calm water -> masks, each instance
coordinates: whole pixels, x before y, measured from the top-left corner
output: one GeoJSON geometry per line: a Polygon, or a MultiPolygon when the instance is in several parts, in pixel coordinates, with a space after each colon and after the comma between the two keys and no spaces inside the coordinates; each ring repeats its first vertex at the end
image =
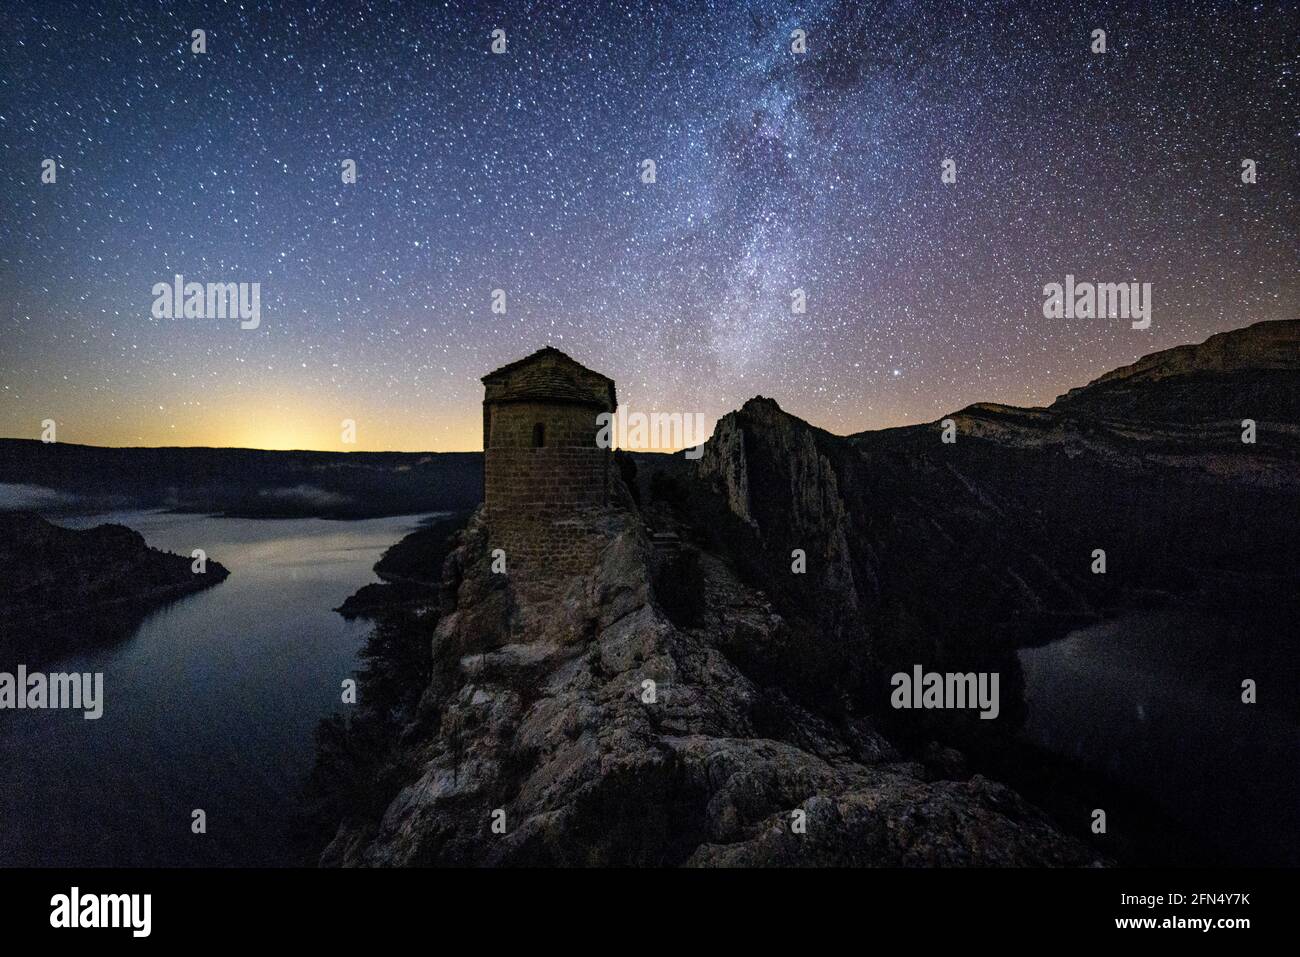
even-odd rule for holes
{"type": "Polygon", "coordinates": [[[1155,801],[1175,819],[1226,851],[1235,864],[1300,865],[1300,727],[1295,716],[1294,666],[1281,657],[1292,641],[1240,621],[1207,620],[1188,614],[1150,612],[1082,630],[1059,642],[1019,652],[1025,673],[1028,716],[1024,732],[1034,742],[1133,787],[1155,801]],[[1257,681],[1259,704],[1241,703],[1241,679],[1257,681]]]}
{"type": "Polygon", "coordinates": [[[235,519],[139,512],[56,521],[76,528],[114,520],[140,531],[150,545],[187,555],[197,546],[232,572],[225,582],[156,611],[123,643],[45,663],[39,671],[104,672],[104,715],[88,722],[79,711],[7,711],[0,714],[0,865],[260,865],[293,863],[289,839],[292,811],[314,756],[314,730],[320,719],[340,707],[341,682],[353,672],[369,626],[347,622],[332,610],[361,585],[376,580],[371,568],[384,550],[417,526],[418,516],[356,521],[235,519]],[[199,807],[207,812],[207,835],[191,834],[191,811],[199,807]]]}
{"type": "MultiPolygon", "coordinates": [[[[364,583],[376,580],[371,567],[384,550],[418,525],[416,516],[357,521],[227,519],[142,512],[59,521],[80,527],[114,520],[143,532],[149,544],[186,555],[198,546],[232,571],[226,582],[152,613],[124,643],[46,663],[40,670],[104,672],[104,717],[86,722],[79,712],[0,712],[0,865],[267,865],[295,863],[289,837],[294,806],[314,756],[314,730],[319,720],[340,707],[340,683],[354,671],[368,625],[344,620],[331,610],[364,583]],[[191,811],[207,811],[208,834],[190,833],[191,811]]],[[[1300,863],[1300,730],[1292,710],[1265,705],[1262,696],[1294,694],[1263,650],[1284,648],[1280,635],[1256,635],[1247,628],[1154,612],[1088,629],[1048,646],[1021,651],[1028,707],[1027,738],[1139,789],[1245,862],[1300,863]],[[1240,677],[1257,678],[1262,704],[1240,704],[1240,677]]]]}

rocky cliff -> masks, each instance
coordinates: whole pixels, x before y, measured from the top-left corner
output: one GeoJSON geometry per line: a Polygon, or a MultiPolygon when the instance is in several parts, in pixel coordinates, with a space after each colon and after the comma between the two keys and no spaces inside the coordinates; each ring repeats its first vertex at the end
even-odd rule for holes
{"type": "MultiPolygon", "coordinates": [[[[430,669],[404,705],[383,697],[388,735],[369,775],[386,786],[350,808],[321,859],[327,865],[659,864],[1084,865],[1104,859],[1087,841],[1086,815],[1071,809],[1068,828],[979,772],[951,744],[990,754],[987,721],[892,711],[886,704],[888,674],[913,667],[1002,672],[1005,719],[1014,727],[1018,697],[1016,647],[1050,640],[1127,607],[1159,603],[1293,603],[1300,583],[1300,553],[1288,515],[1300,514],[1300,482],[1289,393],[1300,386],[1294,355],[1295,323],[1240,330],[1205,355],[1268,356],[1267,361],[1207,359],[1220,388],[1145,406],[1106,380],[1046,410],[980,404],[953,414],[957,441],[944,443],[942,423],[848,437],[830,436],[758,397],[720,421],[699,462],[650,454],[623,459],[618,504],[605,517],[596,566],[555,591],[491,573],[483,519],[470,520],[445,563],[442,611],[425,619],[430,669]],[[1246,447],[1218,404],[1225,392],[1256,395],[1259,443],[1246,447]],[[1097,548],[1107,552],[1107,574],[1091,572],[1097,548]]],[[[1159,382],[1197,378],[1197,357],[1145,365],[1172,370],[1159,382]]]]}
{"type": "Polygon", "coordinates": [[[674,625],[655,598],[655,552],[631,510],[609,516],[605,545],[594,571],[540,605],[520,607],[506,578],[490,572],[485,529],[476,518],[447,562],[455,593],[432,638],[434,674],[407,729],[404,762],[417,771],[375,821],[346,821],[322,857],[322,863],[349,865],[652,864],[1087,864],[1098,857],[1006,787],[980,777],[942,781],[921,763],[904,761],[864,714],[821,715],[743,666],[791,627],[767,600],[738,579],[722,559],[700,555],[696,585],[705,593],[704,612],[693,625],[674,625]]]}
{"type": "Polygon", "coordinates": [[[1300,542],[1286,516],[1300,513],[1300,322],[1262,323],[1148,357],[1042,409],[976,404],[931,424],[838,438],[782,414],[771,400],[754,400],[721,420],[700,463],[700,474],[753,532],[765,566],[778,567],[795,547],[809,547],[810,574],[785,586],[814,590],[816,603],[853,603],[871,638],[872,653],[893,666],[922,654],[973,661],[980,653],[1044,641],[1124,607],[1179,598],[1222,604],[1275,601],[1270,595],[1293,594],[1300,579],[1300,542]],[[1242,443],[1242,417],[1256,421],[1255,443],[1242,443]],[[1092,573],[1094,549],[1106,551],[1107,574],[1092,573]],[[944,419],[953,423],[952,442],[943,442],[944,419]]]}
{"type": "MultiPolygon", "coordinates": [[[[1247,417],[1292,426],[1300,421],[1300,395],[1295,388],[1295,375],[1300,365],[1300,320],[1260,322],[1246,328],[1217,334],[1198,344],[1185,345],[1154,353],[1102,376],[1083,387],[1070,390],[1051,407],[1056,411],[1075,413],[1086,412],[1112,418],[1204,424],[1247,417]]],[[[1293,427],[1289,432],[1293,440],[1298,436],[1293,427]]]]}

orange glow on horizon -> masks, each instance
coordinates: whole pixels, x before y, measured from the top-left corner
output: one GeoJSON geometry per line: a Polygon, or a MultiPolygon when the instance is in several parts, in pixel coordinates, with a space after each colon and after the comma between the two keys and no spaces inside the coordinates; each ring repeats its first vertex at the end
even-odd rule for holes
{"type": "MultiPolygon", "coordinates": [[[[277,404],[250,403],[246,407],[183,409],[173,416],[162,413],[127,422],[125,415],[104,422],[101,411],[67,406],[51,409],[47,416],[56,422],[58,442],[106,447],[195,447],[342,452],[427,452],[480,451],[482,446],[481,412],[475,407],[456,417],[434,416],[421,417],[413,427],[412,417],[361,409],[334,414],[310,412],[277,404]],[[355,421],[355,443],[344,442],[344,420],[355,421]]],[[[41,429],[39,420],[25,431],[20,423],[10,423],[3,433],[10,438],[40,439],[41,429]]]]}

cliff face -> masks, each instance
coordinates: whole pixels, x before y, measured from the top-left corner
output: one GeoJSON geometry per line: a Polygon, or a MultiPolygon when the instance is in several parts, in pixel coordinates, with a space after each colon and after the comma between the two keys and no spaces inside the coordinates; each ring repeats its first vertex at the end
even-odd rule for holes
{"type": "Polygon", "coordinates": [[[1068,396],[1076,397],[1095,392],[1100,387],[1125,383],[1132,385],[1183,375],[1206,373],[1255,372],[1274,369],[1295,371],[1300,365],[1300,357],[1297,353],[1297,340],[1300,335],[1300,319],[1257,323],[1247,327],[1214,335],[1201,343],[1184,345],[1150,354],[1129,365],[1107,373],[1082,388],[1070,390],[1068,396]]]}
{"type": "MultiPolygon", "coordinates": [[[[871,538],[859,534],[850,511],[863,506],[865,491],[853,472],[857,455],[839,439],[783,412],[774,400],[758,397],[721,419],[688,481],[691,485],[717,494],[746,526],[740,535],[722,536],[705,547],[747,566],[748,579],[767,594],[775,596],[788,617],[805,623],[800,638],[801,654],[826,665],[826,673],[817,680],[846,690],[861,682],[872,661],[872,635],[863,611],[876,605],[879,594],[879,564],[871,538]]],[[[711,517],[689,509],[677,519],[692,527],[711,524],[711,517]]]]}
{"type": "MultiPolygon", "coordinates": [[[[629,486],[598,531],[595,566],[557,592],[490,572],[486,531],[478,517],[466,529],[444,567],[445,606],[432,638],[432,679],[404,723],[388,772],[401,783],[374,814],[353,814],[339,829],[321,861],[341,865],[474,864],[1088,864],[1098,856],[1010,790],[966,769],[964,757],[932,740],[965,733],[977,747],[989,721],[939,727],[913,712],[904,721],[886,705],[888,674],[913,668],[1001,672],[1004,718],[1015,727],[1019,675],[1014,649],[1054,638],[1121,609],[1171,601],[1233,607],[1294,606],[1300,583],[1300,547],[1285,516],[1300,514],[1300,474],[1287,390],[1300,388],[1300,370],[1287,367],[1286,350],[1229,340],[1209,355],[1267,355],[1262,369],[1234,358],[1221,388],[1258,397],[1259,441],[1245,446],[1218,406],[1223,391],[1181,393],[1176,408],[1085,392],[1048,410],[978,405],[953,414],[958,440],[944,443],[940,423],[840,438],[813,428],[760,397],[722,419],[698,463],[667,456],[630,456],[619,469],[629,486]],[[656,548],[646,528],[677,534],[680,548],[656,548]],[[1107,574],[1093,574],[1094,549],[1107,552],[1107,574]]],[[[1239,339],[1295,337],[1295,324],[1242,330],[1239,339]]],[[[1191,366],[1159,382],[1196,379],[1191,366]]]]}
{"type": "Polygon", "coordinates": [[[1085,864],[1095,859],[1091,851],[1065,836],[1008,788],[984,779],[938,780],[921,764],[904,762],[863,715],[820,716],[739,664],[780,643],[789,626],[763,596],[741,582],[722,559],[702,554],[695,582],[705,595],[704,610],[693,625],[676,626],[662,609],[654,587],[659,559],[631,510],[611,512],[600,557],[591,575],[575,579],[565,593],[521,602],[505,577],[491,573],[485,528],[475,518],[447,562],[455,593],[432,638],[434,674],[407,735],[406,760],[419,770],[376,821],[352,820],[342,826],[321,862],[335,865],[522,864],[1085,864]],[[791,828],[795,810],[806,812],[806,833],[791,828]]]}
{"type": "MultiPolygon", "coordinates": [[[[889,736],[913,733],[918,724],[939,737],[952,732],[912,720],[891,723],[882,677],[919,663],[942,670],[999,670],[1011,720],[1018,718],[1020,673],[1013,649],[1054,640],[1079,627],[1140,608],[1178,604],[1199,613],[1253,618],[1263,633],[1283,633],[1286,618],[1300,613],[1300,542],[1292,517],[1300,510],[1300,322],[1261,324],[1144,359],[1133,366],[1159,377],[1109,376],[1048,408],[1025,409],[982,403],[951,414],[955,441],[944,443],[942,422],[842,438],[826,435],[759,399],[721,420],[698,466],[699,484],[710,485],[749,538],[717,543],[740,566],[787,569],[791,547],[808,546],[808,576],[755,575],[763,590],[793,615],[811,617],[829,635],[824,609],[854,607],[863,640],[851,655],[867,669],[847,690],[883,718],[889,736]],[[1255,443],[1243,443],[1243,417],[1256,421],[1255,443]],[[832,558],[845,552],[823,543],[847,542],[847,563],[832,558]],[[1105,553],[1105,574],[1094,573],[1097,552],[1105,553]]],[[[1277,678],[1300,681],[1294,666],[1277,678]]]]}
{"type": "Polygon", "coordinates": [[[1296,373],[1300,371],[1300,320],[1261,322],[1246,328],[1218,334],[1199,344],[1181,346],[1148,355],[1133,364],[1111,371],[1083,387],[1071,390],[1054,402],[1052,410],[1070,413],[1085,413],[1112,418],[1192,424],[1247,418],[1295,426],[1300,420],[1300,395],[1295,388],[1296,373]]]}
{"type": "Polygon", "coordinates": [[[1043,641],[1096,616],[1102,595],[1082,559],[1073,571],[1053,559],[1064,539],[1038,519],[1005,469],[1007,456],[969,428],[955,446],[942,444],[937,427],[848,439],[832,436],[785,413],[769,400],[754,400],[721,420],[700,461],[694,481],[716,492],[753,533],[753,543],[721,543],[743,562],[753,561],[770,573],[755,576],[764,590],[815,624],[814,633],[829,638],[821,654],[850,649],[839,671],[855,672],[869,685],[872,664],[895,666],[977,653],[992,648],[1000,652],[1033,636],[1043,641]],[[792,552],[798,548],[808,557],[806,574],[789,574],[792,552]]]}

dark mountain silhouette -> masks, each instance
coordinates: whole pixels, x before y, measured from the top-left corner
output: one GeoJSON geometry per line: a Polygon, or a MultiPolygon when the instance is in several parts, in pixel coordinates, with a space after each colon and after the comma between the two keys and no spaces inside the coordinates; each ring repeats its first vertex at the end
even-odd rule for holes
{"type": "MultiPolygon", "coordinates": [[[[1069,793],[1067,773],[1035,779],[1034,759],[971,714],[894,712],[887,705],[888,675],[918,663],[937,670],[1001,672],[1008,725],[1017,722],[1019,669],[1013,652],[1129,609],[1168,605],[1256,618],[1263,636],[1279,635],[1298,610],[1300,551],[1294,529],[1300,510],[1300,322],[1264,323],[1149,357],[1039,409],[977,404],[933,424],[840,437],[808,425],[760,396],[722,419],[698,463],[679,456],[622,455],[597,561],[589,574],[547,586],[490,571],[490,531],[477,513],[458,535],[444,567],[442,605],[376,631],[372,657],[422,662],[404,683],[385,667],[349,728],[335,725],[324,743],[313,797],[333,836],[322,862],[347,865],[478,864],[1087,864],[1120,852],[1138,861],[1198,841],[1151,810],[1134,842],[1089,846],[1085,798],[1069,793]],[[1012,776],[1054,813],[1046,814],[979,768],[1012,776]],[[1243,418],[1255,421],[1256,443],[1243,444],[1243,418]],[[1106,552],[1106,574],[1091,571],[1097,548],[1106,552]],[[506,816],[504,834],[490,830],[497,809],[506,816]],[[805,815],[806,832],[791,828],[796,809],[805,815]],[[791,570],[797,553],[806,556],[806,573],[791,570]],[[651,707],[643,698],[649,680],[658,694],[651,707]]],[[[1270,680],[1282,688],[1300,686],[1295,657],[1274,647],[1270,680]]]]}
{"type": "Polygon", "coordinates": [[[217,561],[207,560],[204,572],[194,573],[191,558],[150,548],[139,533],[119,524],[107,524],[84,530],[68,530],[29,513],[0,513],[0,662],[8,664],[20,660],[31,664],[67,650],[74,636],[79,644],[107,643],[127,637],[145,614],[159,605],[223,581],[230,572],[217,561]]]}
{"type": "Polygon", "coordinates": [[[1280,424],[1300,421],[1300,395],[1295,388],[1299,320],[1258,323],[1243,329],[1217,334],[1200,344],[1180,346],[1149,355],[1128,366],[1122,367],[1060,397],[1051,408],[1078,415],[1086,411],[1107,419],[1173,422],[1202,427],[1214,421],[1267,417],[1280,424]]]}
{"type": "Polygon", "coordinates": [[[764,567],[777,567],[798,546],[823,561],[826,573],[784,583],[826,616],[826,588],[849,597],[879,636],[873,651],[888,658],[895,642],[905,657],[932,643],[935,650],[1001,647],[1044,641],[1123,606],[1190,596],[1221,605],[1295,592],[1300,542],[1284,516],[1300,514],[1300,432],[1295,399],[1300,383],[1300,322],[1261,324],[1151,357],[1103,378],[1041,410],[978,404],[951,415],[957,441],[943,444],[941,422],[840,438],[809,426],[760,397],[721,421],[701,461],[700,472],[728,502],[729,510],[753,529],[764,567]],[[1242,443],[1242,408],[1256,421],[1257,442],[1242,443]],[[1106,550],[1108,574],[1091,574],[1091,552],[1106,550]],[[1145,388],[1153,393],[1149,401],[1134,396],[1145,388]]]}
{"type": "Polygon", "coordinates": [[[72,500],[66,504],[86,510],[162,507],[184,512],[211,513],[244,517],[293,517],[358,518],[472,508],[481,498],[482,455],[478,453],[348,453],[197,448],[108,448],[14,439],[0,439],[0,483],[54,490],[72,500]]]}

